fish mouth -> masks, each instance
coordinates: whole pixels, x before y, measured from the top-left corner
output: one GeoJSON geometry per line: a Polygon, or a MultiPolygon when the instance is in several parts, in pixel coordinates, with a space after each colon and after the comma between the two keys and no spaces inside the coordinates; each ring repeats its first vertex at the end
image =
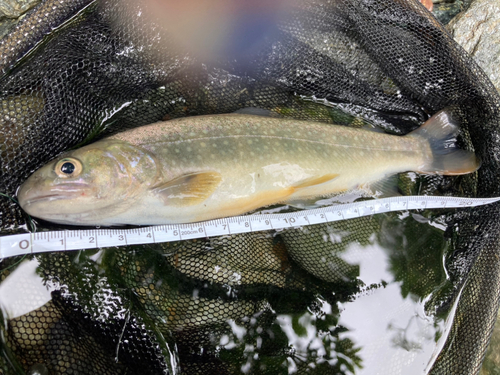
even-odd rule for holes
{"type": "Polygon", "coordinates": [[[46,194],[48,195],[43,195],[34,197],[32,198],[26,199],[25,204],[28,205],[36,203],[42,201],[53,201],[57,200],[70,199],[76,196],[76,194],[69,195],[55,194],[46,194]]]}
{"type": "Polygon", "coordinates": [[[40,194],[40,190],[36,189],[28,189],[23,192],[22,186],[18,194],[18,198],[22,206],[26,206],[35,204],[41,202],[46,202],[60,200],[67,200],[72,199],[86,195],[85,192],[90,187],[86,184],[66,184],[64,185],[59,185],[56,189],[52,189],[45,193],[40,194]]]}

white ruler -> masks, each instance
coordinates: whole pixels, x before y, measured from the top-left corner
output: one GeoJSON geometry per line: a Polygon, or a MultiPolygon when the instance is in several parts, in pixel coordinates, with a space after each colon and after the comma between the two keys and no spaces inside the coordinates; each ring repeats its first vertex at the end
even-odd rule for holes
{"type": "Polygon", "coordinates": [[[332,222],[387,212],[419,209],[474,207],[488,204],[500,201],[500,197],[494,198],[468,198],[425,196],[402,196],[335,205],[316,209],[279,214],[265,214],[241,216],[219,219],[196,223],[163,225],[130,229],[99,229],[54,231],[13,235],[0,237],[0,259],[18,255],[46,252],[101,248],[113,246],[122,246],[138,244],[147,244],[167,242],[234,234],[299,227],[316,224],[332,222]]]}

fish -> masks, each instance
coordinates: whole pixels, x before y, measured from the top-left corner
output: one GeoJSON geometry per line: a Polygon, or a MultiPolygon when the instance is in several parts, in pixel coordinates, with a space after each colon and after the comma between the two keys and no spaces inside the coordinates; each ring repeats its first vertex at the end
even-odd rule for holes
{"type": "Polygon", "coordinates": [[[64,153],[36,171],[20,187],[17,194],[20,207],[31,216],[59,224],[91,226],[150,225],[196,222],[244,214],[266,206],[278,204],[290,204],[320,197],[331,197],[347,191],[374,191],[378,183],[396,174],[409,171],[427,174],[460,175],[476,171],[481,164],[474,152],[456,148],[455,141],[459,128],[449,110],[441,110],[418,128],[404,136],[399,136],[356,128],[300,120],[268,117],[241,113],[185,117],[156,123],[121,132],[75,150],[64,153]]]}

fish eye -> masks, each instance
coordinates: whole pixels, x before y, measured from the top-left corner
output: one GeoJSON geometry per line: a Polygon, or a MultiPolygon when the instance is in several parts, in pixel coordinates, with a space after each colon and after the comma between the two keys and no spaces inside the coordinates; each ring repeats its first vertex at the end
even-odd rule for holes
{"type": "Polygon", "coordinates": [[[78,176],[82,170],[82,165],[80,161],[76,159],[72,158],[65,158],[56,163],[55,172],[59,177],[66,178],[78,176]]]}

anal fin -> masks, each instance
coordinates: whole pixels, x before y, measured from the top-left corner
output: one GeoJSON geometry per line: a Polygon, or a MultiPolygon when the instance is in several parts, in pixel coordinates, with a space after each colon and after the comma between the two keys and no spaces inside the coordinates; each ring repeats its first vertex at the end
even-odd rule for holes
{"type": "Polygon", "coordinates": [[[398,190],[398,175],[392,175],[377,181],[361,187],[361,190],[365,190],[369,195],[373,195],[379,198],[392,197],[401,195],[398,190]]]}
{"type": "MultiPolygon", "coordinates": [[[[301,189],[315,186],[323,184],[332,181],[338,177],[338,174],[326,174],[319,176],[315,176],[302,180],[295,184],[291,188],[291,192],[294,193],[301,189]]],[[[301,197],[303,198],[293,198],[289,200],[285,200],[287,204],[293,207],[304,209],[310,209],[318,207],[315,202],[318,200],[318,197],[311,197],[307,198],[301,197]]]]}
{"type": "Polygon", "coordinates": [[[312,198],[310,199],[298,199],[287,201],[286,202],[287,205],[294,208],[303,209],[314,209],[322,206],[319,204],[317,204],[318,198],[312,198]]]}
{"type": "Polygon", "coordinates": [[[333,180],[339,176],[338,174],[327,174],[320,176],[316,176],[299,181],[299,183],[294,185],[293,186],[294,189],[299,189],[313,186],[322,184],[330,181],[333,180]]]}

